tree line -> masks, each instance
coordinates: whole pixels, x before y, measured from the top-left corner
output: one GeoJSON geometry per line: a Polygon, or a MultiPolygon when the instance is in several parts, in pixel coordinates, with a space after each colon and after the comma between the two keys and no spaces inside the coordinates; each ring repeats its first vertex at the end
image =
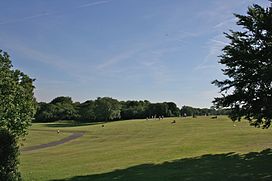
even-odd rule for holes
{"type": "Polygon", "coordinates": [[[82,103],[77,102],[73,102],[72,97],[67,97],[61,96],[54,99],[48,103],[43,102],[39,102],[37,108],[37,112],[35,116],[35,122],[51,122],[59,120],[74,120],[82,122],[112,121],[117,120],[140,119],[152,118],[157,117],[170,117],[187,116],[210,115],[218,115],[227,114],[227,110],[216,110],[212,108],[210,109],[204,108],[206,109],[195,108],[187,106],[183,106],[180,110],[174,102],[152,103],[146,100],[142,101],[143,100],[137,101],[132,100],[126,101],[119,101],[115,99],[108,97],[99,97],[95,100],[88,100],[82,103]]]}

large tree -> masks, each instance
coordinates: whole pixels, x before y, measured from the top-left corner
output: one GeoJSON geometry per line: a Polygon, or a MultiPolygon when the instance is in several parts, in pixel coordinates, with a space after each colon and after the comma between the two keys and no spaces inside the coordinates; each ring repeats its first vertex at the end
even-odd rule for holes
{"type": "Polygon", "coordinates": [[[144,100],[146,101],[129,101],[121,102],[122,106],[121,113],[121,118],[124,119],[142,119],[148,117],[148,114],[147,109],[150,103],[151,102],[144,100]]]}
{"type": "Polygon", "coordinates": [[[98,97],[95,101],[95,106],[94,111],[96,118],[97,121],[106,121],[117,120],[121,118],[121,114],[120,116],[121,110],[121,105],[119,101],[115,99],[108,97],[104,97],[102,98],[98,97]]]}
{"type": "Polygon", "coordinates": [[[168,106],[168,112],[166,116],[169,117],[173,117],[176,116],[174,117],[180,116],[180,111],[176,104],[173,102],[166,102],[166,103],[168,106]]]}
{"type": "Polygon", "coordinates": [[[73,102],[71,97],[66,97],[62,96],[54,99],[49,103],[43,103],[45,102],[38,103],[38,107],[37,112],[35,116],[35,121],[38,122],[44,122],[62,120],[72,120],[78,118],[78,113],[76,109],[76,105],[73,102]]]}
{"type": "Polygon", "coordinates": [[[264,8],[256,4],[248,8],[247,15],[234,14],[238,20],[236,24],[242,27],[240,31],[230,31],[230,33],[225,33],[230,42],[228,45],[223,48],[223,53],[219,62],[224,65],[223,73],[228,77],[224,81],[216,80],[212,82],[219,87],[222,95],[221,97],[215,98],[214,103],[219,107],[231,108],[231,112],[230,116],[233,121],[239,120],[243,117],[250,121],[251,125],[258,127],[268,128],[270,126],[272,117],[272,7],[268,8],[264,8]]]}
{"type": "Polygon", "coordinates": [[[79,120],[85,122],[94,122],[96,120],[96,116],[94,110],[95,112],[95,102],[93,100],[89,100],[83,103],[78,106],[79,114],[79,120]]]}
{"type": "Polygon", "coordinates": [[[21,178],[17,168],[18,164],[17,158],[18,152],[18,145],[17,147],[18,137],[26,135],[27,129],[31,124],[35,111],[35,103],[36,103],[33,92],[34,88],[33,81],[35,81],[21,71],[12,69],[11,61],[9,55],[1,50],[0,51],[0,141],[0,178],[3,180],[20,180],[21,178]]]}

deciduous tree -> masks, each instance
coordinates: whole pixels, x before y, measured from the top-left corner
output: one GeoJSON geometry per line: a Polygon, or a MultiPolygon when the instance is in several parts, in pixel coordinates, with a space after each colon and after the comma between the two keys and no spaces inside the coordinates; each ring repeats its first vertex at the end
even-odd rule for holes
{"type": "Polygon", "coordinates": [[[0,141],[0,176],[1,180],[21,180],[20,175],[17,169],[18,163],[17,159],[18,151],[18,146],[16,145],[20,136],[24,136],[27,132],[27,128],[31,125],[31,121],[33,118],[35,113],[36,103],[33,92],[34,90],[33,81],[35,81],[21,71],[12,69],[11,61],[9,55],[1,50],[0,51],[0,141]]]}
{"type": "Polygon", "coordinates": [[[234,14],[238,20],[237,23],[242,29],[241,31],[230,31],[230,33],[225,33],[230,42],[228,45],[223,48],[223,53],[219,62],[224,66],[223,72],[228,78],[224,80],[215,80],[212,83],[219,87],[222,95],[221,97],[215,98],[214,103],[219,107],[231,108],[230,117],[234,120],[239,120],[243,117],[250,121],[251,124],[257,127],[267,128],[270,126],[272,117],[272,8],[264,8],[256,4],[248,8],[247,15],[234,14]]]}

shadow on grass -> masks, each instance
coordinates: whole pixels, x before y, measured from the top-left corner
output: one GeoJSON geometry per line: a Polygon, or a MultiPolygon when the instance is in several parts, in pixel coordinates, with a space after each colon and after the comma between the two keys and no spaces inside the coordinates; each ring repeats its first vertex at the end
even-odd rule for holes
{"type": "Polygon", "coordinates": [[[69,181],[110,181],[112,180],[123,181],[178,181],[182,180],[187,181],[213,180],[216,181],[229,180],[233,181],[266,180],[272,180],[272,149],[267,149],[260,152],[253,152],[242,155],[232,153],[209,155],[204,155],[200,157],[190,158],[186,158],[169,162],[165,162],[161,164],[144,164],[127,168],[121,170],[117,170],[107,173],[98,174],[82,176],[77,176],[67,179],[69,181]]]}
{"type": "Polygon", "coordinates": [[[104,122],[98,122],[86,123],[82,122],[68,121],[64,121],[62,122],[58,122],[47,124],[45,125],[48,127],[58,128],[63,127],[61,128],[66,127],[74,127],[87,126],[92,125],[107,124],[104,122]]]}

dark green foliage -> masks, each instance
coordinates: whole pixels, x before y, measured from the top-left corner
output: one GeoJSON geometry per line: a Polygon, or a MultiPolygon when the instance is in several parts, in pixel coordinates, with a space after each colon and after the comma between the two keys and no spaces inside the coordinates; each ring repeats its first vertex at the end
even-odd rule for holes
{"type": "Polygon", "coordinates": [[[0,181],[12,181],[21,180],[21,176],[18,170],[19,160],[18,162],[17,158],[19,154],[19,150],[17,145],[17,141],[15,137],[14,136],[10,134],[10,132],[5,129],[0,129],[0,176],[0,181]]]}
{"type": "Polygon", "coordinates": [[[150,104],[148,108],[149,117],[154,116],[158,117],[161,116],[166,116],[168,112],[168,105],[165,103],[152,103],[154,104],[150,104]]]}
{"type": "Polygon", "coordinates": [[[175,117],[180,116],[180,111],[176,104],[172,102],[166,102],[166,103],[168,106],[168,110],[166,116],[169,117],[175,117]]]}
{"type": "Polygon", "coordinates": [[[141,119],[150,118],[155,116],[158,118],[159,116],[168,117],[177,117],[181,115],[187,114],[187,116],[198,115],[222,115],[227,114],[227,110],[222,110],[193,108],[188,106],[183,106],[180,111],[176,104],[172,102],[156,103],[151,103],[147,100],[141,101],[120,101],[107,97],[100,98],[100,97],[95,100],[89,100],[82,103],[77,102],[73,103],[72,99],[69,97],[57,97],[49,103],[42,102],[38,103],[38,108],[37,113],[35,117],[35,122],[50,122],[60,120],[76,120],[80,122],[88,122],[109,121],[118,120],[141,119]]]}
{"type": "Polygon", "coordinates": [[[147,117],[148,117],[148,107],[150,103],[150,102],[146,100],[144,101],[130,101],[122,102],[121,117],[121,118],[125,120],[132,119],[143,119],[147,117]]]}
{"type": "Polygon", "coordinates": [[[177,107],[175,103],[171,102],[165,102],[163,103],[157,103],[149,104],[148,109],[148,113],[149,117],[154,116],[160,117],[158,116],[169,117],[180,116],[180,111],[178,107],[177,107]]]}
{"type": "Polygon", "coordinates": [[[77,115],[77,112],[74,105],[72,100],[71,97],[58,97],[53,100],[52,100],[50,104],[53,105],[52,108],[55,112],[55,120],[69,120],[76,119],[77,115]]]}
{"type": "Polygon", "coordinates": [[[70,97],[69,97],[62,96],[58,97],[54,99],[49,103],[53,104],[73,104],[72,98],[70,97]]]}
{"type": "Polygon", "coordinates": [[[31,121],[35,113],[36,107],[36,103],[33,92],[34,90],[33,82],[34,80],[30,78],[22,72],[18,70],[12,70],[12,66],[11,61],[8,54],[4,53],[0,49],[0,128],[4,128],[8,130],[12,134],[17,137],[26,134],[27,127],[31,126],[31,121]]]}
{"type": "Polygon", "coordinates": [[[217,110],[213,107],[209,108],[211,109],[205,108],[195,108],[188,106],[183,106],[180,111],[181,116],[203,116],[207,115],[205,116],[214,115],[229,115],[229,110],[227,109],[217,109],[217,110]]]}
{"type": "Polygon", "coordinates": [[[55,113],[56,111],[55,112],[56,109],[54,105],[45,103],[43,102],[39,102],[37,108],[37,112],[35,116],[35,121],[40,122],[46,122],[55,121],[56,119],[55,113]]]}
{"type": "Polygon", "coordinates": [[[194,108],[189,106],[184,106],[180,109],[182,110],[180,111],[182,116],[191,116],[195,114],[196,114],[196,112],[194,108]]]}
{"type": "Polygon", "coordinates": [[[17,141],[20,136],[24,136],[27,132],[27,128],[31,125],[31,120],[33,119],[36,109],[36,103],[33,92],[34,90],[33,82],[34,80],[30,78],[22,72],[18,70],[13,70],[12,67],[11,61],[8,54],[0,50],[0,180],[6,181],[21,180],[21,176],[18,170],[18,162],[17,158],[19,153],[17,145],[17,141]]]}
{"type": "Polygon", "coordinates": [[[94,122],[96,120],[96,116],[94,110],[95,112],[95,102],[91,100],[87,101],[83,103],[78,105],[79,119],[80,121],[85,122],[94,122]]]}
{"type": "Polygon", "coordinates": [[[226,32],[226,37],[230,40],[230,44],[223,48],[223,53],[219,62],[224,65],[223,73],[230,78],[222,81],[216,80],[212,82],[214,84],[219,87],[222,97],[215,98],[214,102],[218,108],[219,107],[231,108],[231,112],[230,116],[233,121],[239,120],[243,117],[250,121],[251,124],[257,127],[267,128],[271,125],[272,111],[272,8],[263,8],[258,5],[254,5],[248,8],[248,11],[246,16],[235,14],[238,19],[237,25],[243,27],[243,31],[230,31],[229,35],[226,32]]]}
{"type": "Polygon", "coordinates": [[[71,120],[76,119],[78,115],[77,114],[76,110],[73,104],[63,103],[59,103],[55,104],[52,104],[55,106],[56,110],[56,118],[54,119],[59,120],[71,120]]]}
{"type": "Polygon", "coordinates": [[[38,103],[38,107],[36,117],[35,115],[35,120],[39,122],[44,122],[62,120],[72,120],[77,118],[78,116],[77,112],[76,107],[71,98],[72,97],[66,97],[60,96],[62,97],[58,97],[51,101],[49,104],[41,102],[42,103],[38,103]]]}
{"type": "Polygon", "coordinates": [[[100,97],[95,100],[95,105],[94,112],[96,116],[97,121],[106,121],[117,120],[121,118],[121,114],[120,116],[121,110],[121,105],[119,101],[118,100],[107,97],[100,98],[100,97]]]}

